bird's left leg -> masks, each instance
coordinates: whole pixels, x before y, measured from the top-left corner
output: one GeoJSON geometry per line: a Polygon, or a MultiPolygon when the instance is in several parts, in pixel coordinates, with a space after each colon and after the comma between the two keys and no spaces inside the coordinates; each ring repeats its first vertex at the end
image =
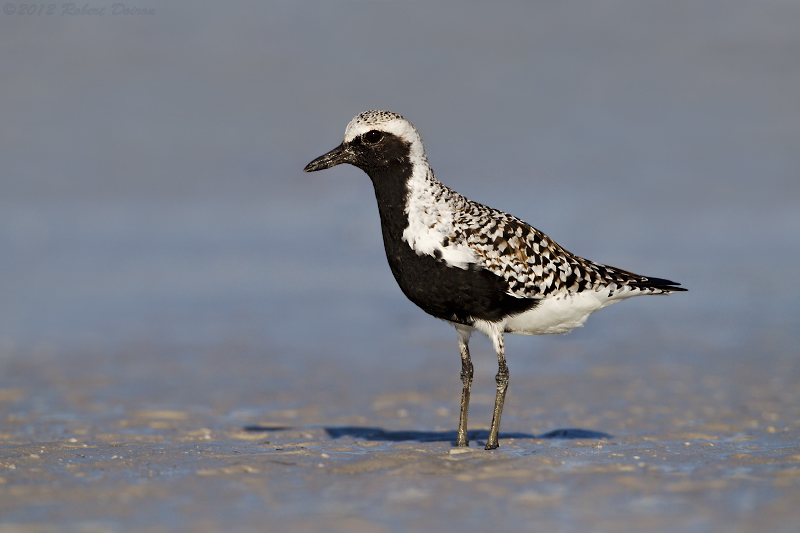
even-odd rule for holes
{"type": "Polygon", "coordinates": [[[497,390],[493,417],[489,437],[486,444],[485,449],[488,450],[496,449],[499,445],[498,440],[500,421],[509,380],[509,373],[504,354],[504,345],[503,332],[498,328],[491,332],[490,336],[497,354],[498,360],[498,372],[496,376],[497,390]]]}
{"type": "Polygon", "coordinates": [[[468,344],[472,332],[472,328],[466,326],[456,325],[462,365],[461,375],[462,387],[462,397],[458,431],[456,445],[462,447],[468,446],[467,427],[467,423],[471,386],[473,379],[473,367],[469,351],[468,344]]]}

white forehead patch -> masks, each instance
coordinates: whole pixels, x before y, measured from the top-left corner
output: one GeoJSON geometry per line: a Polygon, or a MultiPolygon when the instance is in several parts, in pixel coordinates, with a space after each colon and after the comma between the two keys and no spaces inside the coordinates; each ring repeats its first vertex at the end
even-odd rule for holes
{"type": "Polygon", "coordinates": [[[363,112],[353,118],[347,126],[344,138],[345,143],[352,141],[355,138],[371,130],[377,130],[393,134],[412,145],[418,144],[421,151],[422,146],[420,137],[417,131],[412,124],[400,115],[392,112],[376,110],[372,110],[363,112]]]}

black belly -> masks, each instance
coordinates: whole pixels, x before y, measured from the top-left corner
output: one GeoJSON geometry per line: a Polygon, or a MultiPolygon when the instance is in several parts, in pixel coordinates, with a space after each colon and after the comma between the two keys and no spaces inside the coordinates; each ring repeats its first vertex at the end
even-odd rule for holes
{"type": "Polygon", "coordinates": [[[403,293],[415,304],[434,317],[471,326],[477,320],[496,322],[509,315],[517,314],[534,307],[539,300],[516,298],[507,293],[508,285],[504,279],[480,268],[462,269],[448,266],[444,261],[428,255],[418,255],[402,238],[403,232],[409,226],[405,209],[409,194],[407,183],[413,173],[408,157],[409,146],[402,145],[404,150],[391,159],[393,163],[385,167],[363,167],[373,182],[380,215],[383,239],[390,268],[403,293]]]}
{"type": "Polygon", "coordinates": [[[475,268],[471,264],[469,270],[448,266],[444,261],[428,255],[418,255],[405,241],[388,238],[384,232],[384,241],[388,261],[393,274],[403,293],[414,303],[426,312],[438,318],[471,326],[477,319],[496,322],[509,315],[517,314],[532,308],[539,302],[534,299],[516,298],[506,293],[508,286],[505,280],[485,269],[475,268]]]}

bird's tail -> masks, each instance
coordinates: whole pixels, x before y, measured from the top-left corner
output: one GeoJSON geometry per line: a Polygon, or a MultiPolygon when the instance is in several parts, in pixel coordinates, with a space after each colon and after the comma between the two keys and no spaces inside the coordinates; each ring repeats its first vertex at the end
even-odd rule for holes
{"type": "Polygon", "coordinates": [[[663,278],[647,277],[642,276],[640,280],[629,282],[629,285],[643,289],[660,290],[662,294],[668,294],[672,292],[684,292],[689,290],[680,286],[680,283],[674,282],[663,278]]]}
{"type": "Polygon", "coordinates": [[[687,289],[680,287],[680,283],[661,278],[643,276],[621,269],[604,265],[610,277],[615,278],[616,283],[646,291],[650,290],[657,294],[668,294],[672,292],[685,292],[687,289]]]}

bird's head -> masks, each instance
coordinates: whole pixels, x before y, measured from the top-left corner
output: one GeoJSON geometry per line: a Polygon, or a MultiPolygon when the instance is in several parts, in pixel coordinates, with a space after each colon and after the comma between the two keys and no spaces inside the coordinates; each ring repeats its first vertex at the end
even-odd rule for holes
{"type": "Polygon", "coordinates": [[[369,175],[385,172],[395,165],[406,165],[418,163],[426,163],[426,157],[419,134],[412,124],[401,116],[392,112],[372,110],[361,113],[351,120],[345,132],[344,141],[331,151],[315,159],[304,168],[305,173],[326,169],[344,163],[353,165],[365,171],[369,175]]]}

